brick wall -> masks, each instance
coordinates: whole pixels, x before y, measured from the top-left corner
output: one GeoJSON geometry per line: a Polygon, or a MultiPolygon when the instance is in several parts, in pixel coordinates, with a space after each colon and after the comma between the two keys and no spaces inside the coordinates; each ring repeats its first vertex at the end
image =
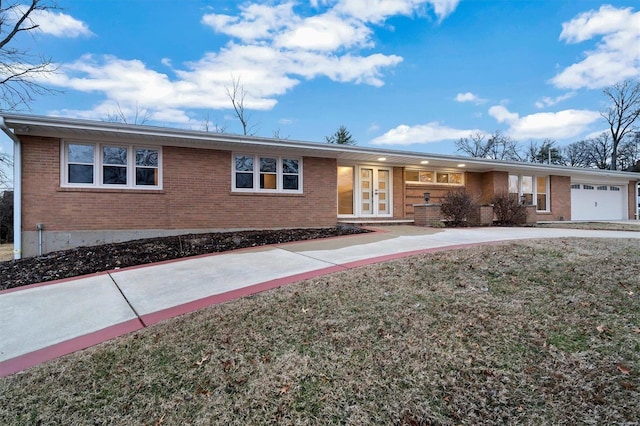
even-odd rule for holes
{"type": "Polygon", "coordinates": [[[555,176],[553,175],[549,177],[550,181],[550,213],[537,213],[537,221],[552,221],[571,220],[571,179],[567,176],[555,176]]]}
{"type": "Polygon", "coordinates": [[[640,219],[640,218],[636,218],[636,207],[639,201],[636,193],[637,181],[629,181],[628,188],[628,219],[640,219]]]}
{"type": "Polygon", "coordinates": [[[400,219],[406,217],[406,207],[404,202],[405,198],[404,171],[404,167],[394,167],[393,170],[393,218],[400,219]]]}
{"type": "Polygon", "coordinates": [[[23,137],[23,230],[34,231],[36,223],[44,223],[46,231],[165,229],[257,228],[331,226],[336,224],[336,163],[335,159],[303,158],[304,194],[245,194],[231,193],[231,152],[173,147],[163,147],[163,190],[85,189],[60,188],[60,144],[58,139],[30,137],[23,137]]]}
{"type": "Polygon", "coordinates": [[[404,204],[406,217],[414,217],[414,204],[424,204],[424,193],[429,191],[431,199],[430,198],[430,203],[440,204],[447,193],[452,190],[462,188],[451,186],[415,184],[407,183],[405,186],[405,200],[404,204]]]}
{"type": "Polygon", "coordinates": [[[489,204],[494,195],[508,192],[508,172],[491,171],[489,172],[482,173],[481,183],[482,187],[481,204],[489,204]]]}
{"type": "Polygon", "coordinates": [[[418,204],[414,206],[414,224],[417,226],[430,226],[434,227],[441,226],[442,222],[441,221],[442,214],[441,213],[441,204],[422,204],[418,204]]]}
{"type": "Polygon", "coordinates": [[[487,204],[483,203],[482,188],[482,173],[468,172],[465,175],[465,186],[468,193],[471,194],[475,202],[481,204],[487,204]]]}

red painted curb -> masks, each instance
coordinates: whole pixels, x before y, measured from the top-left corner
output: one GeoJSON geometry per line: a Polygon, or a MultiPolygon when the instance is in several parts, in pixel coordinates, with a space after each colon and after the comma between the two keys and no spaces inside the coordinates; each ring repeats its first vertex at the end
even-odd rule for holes
{"type": "Polygon", "coordinates": [[[163,310],[140,316],[143,323],[148,326],[174,317],[188,313],[207,307],[254,294],[315,277],[345,270],[346,268],[342,266],[334,266],[281,278],[241,288],[190,302],[163,310]]]}
{"type": "Polygon", "coordinates": [[[143,329],[144,327],[139,319],[134,319],[108,327],[104,329],[65,341],[7,360],[0,362],[0,377],[7,376],[51,360],[95,345],[122,335],[143,329]]]}
{"type": "MultiPolygon", "coordinates": [[[[355,268],[411,256],[436,252],[467,248],[482,245],[491,245],[514,241],[512,240],[500,240],[491,242],[471,243],[454,245],[415,250],[370,258],[315,270],[268,281],[200,299],[152,313],[143,315],[136,319],[112,326],[105,329],[50,346],[12,359],[0,362],[0,377],[10,375],[36,365],[89,347],[113,338],[147,327],[156,323],[207,307],[301,281],[355,268]]],[[[144,267],[152,264],[139,266],[144,267]]]]}

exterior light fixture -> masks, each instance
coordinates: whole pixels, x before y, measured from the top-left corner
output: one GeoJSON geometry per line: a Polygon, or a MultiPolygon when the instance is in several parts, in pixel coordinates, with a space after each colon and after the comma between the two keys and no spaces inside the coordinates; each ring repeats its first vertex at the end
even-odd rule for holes
{"type": "Polygon", "coordinates": [[[383,162],[381,161],[386,161],[386,158],[384,157],[380,157],[376,160],[383,162]]]}
{"type": "Polygon", "coordinates": [[[525,205],[526,203],[526,197],[525,195],[521,195],[520,198],[520,203],[521,205],[525,205]]]}
{"type": "Polygon", "coordinates": [[[461,163],[456,166],[461,168],[466,166],[466,164],[462,163],[461,163]]]}
{"type": "Polygon", "coordinates": [[[423,164],[429,164],[429,161],[428,160],[424,160],[419,163],[423,164]]]}
{"type": "Polygon", "coordinates": [[[430,192],[426,192],[425,191],[424,196],[425,203],[429,203],[430,199],[430,192]]]}

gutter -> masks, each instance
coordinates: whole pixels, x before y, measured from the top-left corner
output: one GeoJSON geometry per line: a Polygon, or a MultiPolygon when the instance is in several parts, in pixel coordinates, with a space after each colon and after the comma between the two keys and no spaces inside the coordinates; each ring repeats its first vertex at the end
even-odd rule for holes
{"type": "Polygon", "coordinates": [[[14,144],[14,151],[13,168],[14,174],[13,178],[14,182],[14,224],[14,259],[16,260],[21,259],[22,249],[22,232],[21,209],[22,192],[21,183],[22,178],[21,159],[21,144],[19,139],[15,135],[7,126],[5,122],[4,117],[0,116],[0,128],[7,136],[13,140],[14,144]]]}

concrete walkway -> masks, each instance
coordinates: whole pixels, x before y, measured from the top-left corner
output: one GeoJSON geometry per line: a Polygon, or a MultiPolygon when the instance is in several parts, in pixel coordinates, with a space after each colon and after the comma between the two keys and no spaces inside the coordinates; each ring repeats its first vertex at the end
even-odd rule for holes
{"type": "Polygon", "coordinates": [[[113,271],[4,291],[0,295],[0,376],[6,376],[46,361],[143,328],[163,320],[208,306],[320,275],[419,253],[504,241],[538,238],[583,237],[640,239],[640,232],[603,231],[539,228],[476,228],[439,230],[402,225],[379,228],[374,233],[270,246],[208,255],[113,271]]]}

